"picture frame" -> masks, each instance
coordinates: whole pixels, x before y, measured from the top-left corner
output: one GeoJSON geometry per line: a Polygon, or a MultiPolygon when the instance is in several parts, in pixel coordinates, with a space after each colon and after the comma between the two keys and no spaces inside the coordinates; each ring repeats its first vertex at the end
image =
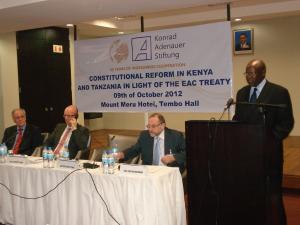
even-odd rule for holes
{"type": "Polygon", "coordinates": [[[233,51],[235,55],[248,54],[253,54],[254,52],[254,29],[252,28],[244,28],[246,29],[241,29],[233,30],[233,51]]]}

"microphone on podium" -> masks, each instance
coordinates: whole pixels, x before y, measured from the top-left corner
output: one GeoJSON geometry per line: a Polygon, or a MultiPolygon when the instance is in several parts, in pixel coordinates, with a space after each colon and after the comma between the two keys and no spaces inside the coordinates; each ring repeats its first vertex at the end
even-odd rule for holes
{"type": "Polygon", "coordinates": [[[233,98],[229,98],[227,101],[225,107],[224,105],[224,109],[219,119],[217,120],[220,121],[221,120],[226,110],[228,110],[228,120],[229,118],[229,110],[227,109],[229,109],[231,105],[235,104],[234,99],[233,98]]]}
{"type": "Polygon", "coordinates": [[[224,108],[224,110],[225,110],[229,109],[232,104],[234,104],[234,99],[233,98],[229,98],[224,108]]]}

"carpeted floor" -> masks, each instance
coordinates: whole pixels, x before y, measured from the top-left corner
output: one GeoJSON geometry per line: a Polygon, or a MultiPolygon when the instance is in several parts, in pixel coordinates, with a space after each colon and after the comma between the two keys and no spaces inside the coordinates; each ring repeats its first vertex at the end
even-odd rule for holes
{"type": "Polygon", "coordinates": [[[300,193],[292,193],[286,192],[288,193],[284,193],[284,202],[286,211],[287,219],[287,225],[299,225],[300,223],[300,193]]]}

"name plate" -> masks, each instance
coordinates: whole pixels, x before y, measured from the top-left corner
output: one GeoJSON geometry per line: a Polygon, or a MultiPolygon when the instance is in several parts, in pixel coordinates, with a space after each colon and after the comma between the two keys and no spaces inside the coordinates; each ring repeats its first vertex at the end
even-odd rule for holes
{"type": "Polygon", "coordinates": [[[78,161],[74,159],[72,160],[61,158],[59,158],[58,161],[58,165],[59,167],[68,168],[72,168],[76,169],[79,168],[79,163],[78,161]]]}
{"type": "Polygon", "coordinates": [[[15,163],[26,164],[27,162],[27,160],[28,156],[26,155],[20,155],[17,154],[13,155],[8,155],[7,157],[7,161],[10,163],[15,163]]]}
{"type": "Polygon", "coordinates": [[[120,173],[127,173],[136,174],[147,175],[148,173],[147,167],[143,165],[129,164],[121,164],[120,167],[120,173]]]}
{"type": "Polygon", "coordinates": [[[29,164],[33,164],[42,163],[43,162],[43,158],[41,157],[34,157],[31,156],[27,157],[27,163],[29,164]]]}

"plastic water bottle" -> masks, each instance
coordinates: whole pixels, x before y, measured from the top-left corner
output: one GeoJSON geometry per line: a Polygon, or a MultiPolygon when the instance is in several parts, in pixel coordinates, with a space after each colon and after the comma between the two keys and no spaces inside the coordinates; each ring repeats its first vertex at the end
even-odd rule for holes
{"type": "Polygon", "coordinates": [[[3,143],[2,146],[3,150],[3,154],[4,162],[6,162],[8,152],[7,147],[5,143],[3,143]]]}
{"type": "Polygon", "coordinates": [[[66,145],[63,147],[62,158],[67,159],[69,159],[69,150],[67,145],[66,145]]]}
{"type": "Polygon", "coordinates": [[[43,168],[48,168],[48,152],[47,147],[44,147],[43,150],[42,154],[43,160],[43,168]]]}
{"type": "Polygon", "coordinates": [[[118,160],[116,156],[118,153],[118,147],[117,143],[114,142],[112,146],[112,152],[114,160],[114,162],[118,162],[118,160]]]}
{"type": "Polygon", "coordinates": [[[108,174],[108,156],[106,151],[104,151],[102,155],[102,160],[103,172],[104,174],[108,174]]]}
{"type": "Polygon", "coordinates": [[[54,168],[54,153],[51,147],[49,147],[48,150],[47,159],[48,157],[48,168],[54,168]]]}
{"type": "Polygon", "coordinates": [[[114,172],[114,168],[115,162],[113,154],[113,151],[109,151],[108,154],[107,158],[108,162],[108,172],[109,174],[113,174],[114,172]]]}
{"type": "Polygon", "coordinates": [[[0,146],[0,163],[4,163],[5,162],[4,159],[4,147],[2,143],[0,146]]]}

